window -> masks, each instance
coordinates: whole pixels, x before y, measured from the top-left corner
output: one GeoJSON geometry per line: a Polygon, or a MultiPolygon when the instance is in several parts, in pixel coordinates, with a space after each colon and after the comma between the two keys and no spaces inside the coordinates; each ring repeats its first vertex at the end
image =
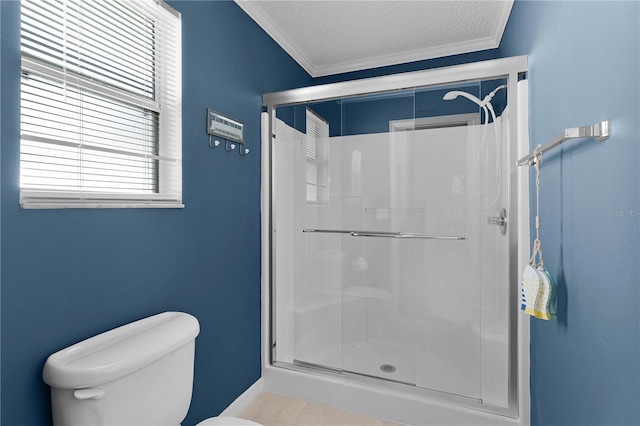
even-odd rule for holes
{"type": "Polygon", "coordinates": [[[306,114],[306,197],[308,203],[327,204],[329,200],[329,182],[328,169],[329,147],[329,126],[326,121],[307,107],[306,114]]]}
{"type": "Polygon", "coordinates": [[[22,208],[105,207],[182,207],[181,130],[181,25],[179,14],[162,2],[119,0],[21,0],[21,49],[22,63],[21,86],[20,195],[22,208]]]}

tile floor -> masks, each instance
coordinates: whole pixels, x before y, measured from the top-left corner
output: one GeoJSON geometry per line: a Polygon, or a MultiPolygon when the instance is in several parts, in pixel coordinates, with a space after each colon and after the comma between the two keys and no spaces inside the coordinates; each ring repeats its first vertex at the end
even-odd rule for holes
{"type": "Polygon", "coordinates": [[[266,426],[283,426],[287,425],[298,426],[398,426],[397,424],[381,419],[362,415],[316,403],[267,392],[262,392],[238,417],[252,420],[266,426]]]}

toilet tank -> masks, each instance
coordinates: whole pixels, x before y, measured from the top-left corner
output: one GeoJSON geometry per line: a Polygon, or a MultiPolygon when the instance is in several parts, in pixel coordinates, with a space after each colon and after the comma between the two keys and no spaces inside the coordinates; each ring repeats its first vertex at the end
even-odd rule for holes
{"type": "Polygon", "coordinates": [[[199,332],[199,324],[196,318],[188,314],[179,312],[164,312],[114,329],[85,340],[53,354],[46,361],[43,372],[43,379],[51,388],[53,421],[55,426],[72,425],[106,425],[131,426],[135,425],[178,426],[187,414],[192,394],[195,339],[199,332]]]}

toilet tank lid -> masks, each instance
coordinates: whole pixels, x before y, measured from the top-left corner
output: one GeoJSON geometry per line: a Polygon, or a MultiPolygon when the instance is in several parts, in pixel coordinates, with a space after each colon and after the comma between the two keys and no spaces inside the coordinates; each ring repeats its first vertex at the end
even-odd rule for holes
{"type": "Polygon", "coordinates": [[[167,355],[194,340],[199,333],[199,324],[197,319],[191,315],[180,312],[166,312],[133,322],[97,335],[50,355],[45,364],[43,371],[43,379],[51,387],[66,389],[75,389],[100,385],[127,375],[167,355]]]}

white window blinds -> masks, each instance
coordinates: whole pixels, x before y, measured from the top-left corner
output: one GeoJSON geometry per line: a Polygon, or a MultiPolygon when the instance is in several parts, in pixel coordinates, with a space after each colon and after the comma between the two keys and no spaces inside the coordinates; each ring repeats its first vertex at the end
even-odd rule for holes
{"type": "Polygon", "coordinates": [[[308,203],[319,203],[326,204],[329,200],[329,166],[328,162],[329,158],[329,126],[326,121],[307,107],[306,114],[306,197],[308,203]]]}
{"type": "Polygon", "coordinates": [[[22,74],[21,79],[21,140],[20,175],[21,205],[26,208],[90,207],[182,207],[181,132],[181,22],[178,14],[163,3],[150,0],[142,1],[118,0],[21,0],[21,31],[22,74]]]}

